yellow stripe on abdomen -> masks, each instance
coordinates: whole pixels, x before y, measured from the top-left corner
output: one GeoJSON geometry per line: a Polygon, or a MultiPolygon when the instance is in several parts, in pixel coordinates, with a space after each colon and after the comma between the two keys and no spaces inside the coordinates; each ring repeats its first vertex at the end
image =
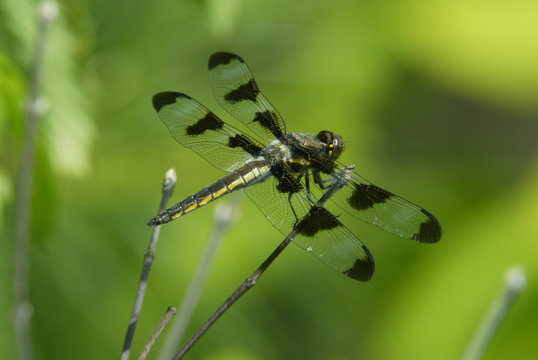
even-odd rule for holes
{"type": "Polygon", "coordinates": [[[269,164],[263,159],[249,162],[239,169],[229,174],[221,179],[180,202],[165,210],[162,214],[155,218],[154,224],[160,224],[168,222],[199,208],[229,193],[247,186],[269,172],[270,168],[269,164]]]}

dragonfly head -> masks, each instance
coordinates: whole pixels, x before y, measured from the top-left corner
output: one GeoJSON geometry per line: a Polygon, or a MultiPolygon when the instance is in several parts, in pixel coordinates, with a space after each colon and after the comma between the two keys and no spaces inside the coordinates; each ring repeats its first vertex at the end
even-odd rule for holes
{"type": "Polygon", "coordinates": [[[323,145],[323,149],[327,155],[335,159],[339,157],[344,149],[344,145],[341,137],[333,132],[327,130],[323,130],[317,134],[316,138],[320,140],[323,145]]]}

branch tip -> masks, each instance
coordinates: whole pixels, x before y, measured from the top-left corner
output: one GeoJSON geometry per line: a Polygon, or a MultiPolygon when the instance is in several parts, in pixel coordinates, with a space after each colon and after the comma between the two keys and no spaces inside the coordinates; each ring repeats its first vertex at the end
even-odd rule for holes
{"type": "Polygon", "coordinates": [[[175,169],[176,168],[171,167],[165,174],[165,177],[163,183],[163,192],[171,187],[173,188],[175,185],[177,181],[177,175],[175,169]]]}
{"type": "Polygon", "coordinates": [[[526,273],[522,267],[518,266],[514,266],[507,271],[505,280],[507,286],[510,291],[516,293],[520,293],[525,290],[527,282],[527,278],[526,273]]]}
{"type": "Polygon", "coordinates": [[[57,2],[52,0],[47,0],[40,3],[39,8],[39,14],[40,18],[42,21],[51,22],[55,20],[57,18],[59,11],[57,2]]]}
{"type": "Polygon", "coordinates": [[[240,207],[238,203],[233,201],[231,202],[220,203],[216,204],[214,212],[214,218],[216,222],[220,225],[227,225],[234,222],[238,220],[240,216],[239,211],[240,213],[240,207]]]}

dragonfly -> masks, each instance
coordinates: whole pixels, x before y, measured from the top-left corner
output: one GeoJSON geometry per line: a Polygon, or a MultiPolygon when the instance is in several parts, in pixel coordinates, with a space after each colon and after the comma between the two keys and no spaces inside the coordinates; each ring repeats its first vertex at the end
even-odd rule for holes
{"type": "Polygon", "coordinates": [[[167,223],[195,210],[239,189],[243,189],[274,227],[286,235],[311,211],[308,223],[292,241],[338,271],[355,280],[367,281],[372,278],[375,268],[374,258],[366,246],[339,220],[340,212],[344,211],[367,223],[373,224],[390,233],[422,243],[434,243],[440,240],[442,232],[440,224],[432,214],[420,207],[371,183],[353,171],[328,201],[339,211],[337,216],[325,206],[317,206],[318,200],[331,185],[339,181],[339,175],[347,168],[337,160],[345,148],[342,137],[331,131],[324,130],[315,135],[287,131],[282,117],[260,90],[247,64],[240,56],[227,52],[218,52],[210,56],[208,63],[209,81],[217,101],[224,109],[254,134],[250,135],[225,122],[206,107],[186,94],[172,91],[156,93],[153,98],[153,105],[159,117],[177,142],[195,152],[217,168],[227,172],[225,176],[153,217],[147,224],[151,226],[167,223]]]}

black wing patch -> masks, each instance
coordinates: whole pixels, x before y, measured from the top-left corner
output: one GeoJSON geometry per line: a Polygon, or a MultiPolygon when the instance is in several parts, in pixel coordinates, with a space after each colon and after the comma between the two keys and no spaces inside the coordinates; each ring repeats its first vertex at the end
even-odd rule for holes
{"type": "Polygon", "coordinates": [[[357,210],[366,210],[372,208],[374,205],[382,203],[386,201],[392,197],[391,193],[374,185],[354,183],[350,186],[356,187],[352,194],[349,198],[348,201],[351,207],[357,210]]]}
{"type": "Polygon", "coordinates": [[[253,156],[258,156],[263,148],[261,144],[227,124],[201,104],[186,94],[175,92],[165,92],[156,94],[153,98],[153,104],[160,118],[167,127],[177,142],[197,153],[219,169],[230,172],[237,169],[253,156]]]}
{"type": "Polygon", "coordinates": [[[442,233],[441,225],[432,214],[418,206],[390,192],[370,183],[355,172],[350,182],[334,195],[330,200],[352,215],[361,220],[375,225],[386,231],[401,237],[424,243],[434,243],[440,240],[442,233]]]}
{"type": "Polygon", "coordinates": [[[199,135],[203,134],[206,130],[216,130],[220,129],[224,126],[224,122],[214,115],[213,113],[209,112],[205,117],[199,120],[194,124],[186,127],[186,135],[199,135]]]}
{"type": "Polygon", "coordinates": [[[225,100],[230,103],[233,104],[246,100],[253,102],[255,102],[258,95],[261,92],[252,78],[248,83],[241,85],[237,88],[227,93],[224,97],[225,100]]]}
{"type": "Polygon", "coordinates": [[[219,65],[224,65],[228,64],[233,60],[235,60],[238,56],[234,54],[226,52],[218,52],[213,54],[210,58],[208,62],[208,70],[212,70],[214,68],[219,65]]]}
{"type": "Polygon", "coordinates": [[[259,144],[255,143],[251,138],[246,135],[242,134],[237,134],[234,136],[230,137],[227,146],[231,148],[240,148],[242,149],[254,157],[259,156],[262,149],[259,144]]]}
{"type": "Polygon", "coordinates": [[[234,54],[223,52],[218,52],[211,56],[208,63],[209,75],[209,79],[216,98],[220,105],[233,116],[245,124],[260,137],[267,140],[272,140],[275,138],[281,139],[286,131],[283,119],[261,92],[244,60],[240,57],[234,54]]]}
{"type": "Polygon", "coordinates": [[[309,219],[302,228],[300,232],[301,234],[306,236],[311,237],[315,236],[318,232],[325,230],[331,230],[338,227],[340,223],[333,214],[332,214],[326,209],[322,207],[313,207],[311,210],[311,215],[309,219]]]}

